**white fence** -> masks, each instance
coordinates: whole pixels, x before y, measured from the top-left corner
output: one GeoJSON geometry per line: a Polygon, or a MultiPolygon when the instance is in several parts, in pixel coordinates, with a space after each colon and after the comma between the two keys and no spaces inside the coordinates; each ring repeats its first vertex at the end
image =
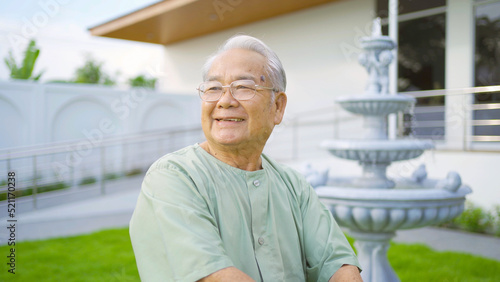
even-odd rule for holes
{"type": "Polygon", "coordinates": [[[150,130],[199,124],[199,98],[193,95],[179,95],[160,93],[140,88],[121,90],[103,86],[67,84],[44,84],[21,81],[0,82],[0,149],[12,147],[27,146],[72,140],[86,139],[90,141],[116,135],[132,134],[150,130]]]}
{"type": "Polygon", "coordinates": [[[0,82],[0,201],[6,199],[8,172],[16,172],[17,196],[30,195],[22,199],[32,201],[28,206],[34,208],[45,205],[37,203],[37,199],[47,199],[49,194],[58,194],[67,197],[71,194],[79,193],[84,185],[94,183],[98,186],[101,195],[106,192],[105,181],[144,172],[155,159],[168,152],[202,140],[202,134],[199,125],[199,98],[195,96],[166,94],[140,88],[121,90],[103,86],[64,84],[44,84],[22,81],[0,82]],[[43,193],[39,198],[38,193],[57,189],[58,193],[43,193]]]}

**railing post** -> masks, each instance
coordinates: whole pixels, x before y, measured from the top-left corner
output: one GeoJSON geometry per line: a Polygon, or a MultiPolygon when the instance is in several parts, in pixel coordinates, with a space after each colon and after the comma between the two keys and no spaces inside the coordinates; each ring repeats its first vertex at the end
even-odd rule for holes
{"type": "Polygon", "coordinates": [[[105,147],[103,146],[100,147],[101,170],[100,183],[100,187],[101,195],[104,195],[105,193],[105,177],[106,173],[105,164],[105,147]]]}
{"type": "Polygon", "coordinates": [[[333,127],[334,125],[333,134],[333,139],[338,139],[339,137],[339,118],[338,111],[339,113],[338,109],[337,111],[338,107],[336,103],[333,107],[333,127]]]}
{"type": "Polygon", "coordinates": [[[72,189],[76,189],[78,185],[77,182],[75,175],[75,168],[72,164],[70,167],[70,177],[71,185],[72,189]]]}
{"type": "Polygon", "coordinates": [[[470,149],[470,136],[472,136],[473,132],[473,121],[474,117],[473,108],[472,106],[474,102],[474,99],[475,93],[472,93],[468,94],[464,94],[464,96],[462,101],[463,103],[462,111],[463,122],[462,120],[463,126],[463,150],[466,151],[470,149]]]}
{"type": "Polygon", "coordinates": [[[122,143],[122,173],[126,175],[127,173],[127,155],[127,144],[123,142],[122,143]]]}
{"type": "Polygon", "coordinates": [[[33,186],[32,191],[33,201],[33,205],[34,209],[37,209],[37,169],[37,154],[33,155],[33,179],[32,184],[33,186]]]}
{"type": "Polygon", "coordinates": [[[298,157],[298,132],[297,119],[295,118],[293,119],[292,128],[292,160],[296,160],[298,157]]]}
{"type": "Polygon", "coordinates": [[[11,170],[11,161],[10,152],[8,153],[7,162],[7,171],[10,172],[11,170]]]}

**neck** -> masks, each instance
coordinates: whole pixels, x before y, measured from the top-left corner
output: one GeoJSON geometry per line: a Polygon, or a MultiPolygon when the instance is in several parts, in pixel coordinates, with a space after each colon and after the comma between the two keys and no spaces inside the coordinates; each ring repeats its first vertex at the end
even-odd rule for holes
{"type": "Polygon", "coordinates": [[[261,155],[264,148],[255,148],[247,149],[235,148],[228,146],[221,146],[213,145],[206,141],[202,143],[199,146],[210,154],[221,161],[227,164],[240,169],[248,171],[254,171],[262,169],[262,164],[261,155]]]}

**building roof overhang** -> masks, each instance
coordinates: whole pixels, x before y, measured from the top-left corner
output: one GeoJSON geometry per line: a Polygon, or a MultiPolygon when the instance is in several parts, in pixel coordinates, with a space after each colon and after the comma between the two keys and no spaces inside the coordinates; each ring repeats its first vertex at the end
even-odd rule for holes
{"type": "Polygon", "coordinates": [[[91,35],[166,45],[246,24],[308,8],[337,0],[214,0],[168,0],[162,1],[99,25],[90,28],[91,35]]]}

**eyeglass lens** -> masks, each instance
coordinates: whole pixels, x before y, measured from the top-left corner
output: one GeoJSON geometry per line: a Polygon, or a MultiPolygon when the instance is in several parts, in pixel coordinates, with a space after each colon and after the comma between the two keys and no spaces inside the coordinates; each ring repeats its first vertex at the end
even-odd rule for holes
{"type": "Polygon", "coordinates": [[[202,83],[199,88],[199,93],[201,98],[206,101],[217,101],[222,95],[225,87],[229,87],[231,93],[235,99],[240,100],[248,100],[254,97],[256,89],[254,81],[250,80],[239,80],[233,82],[228,86],[223,86],[220,82],[216,81],[210,81],[202,83]]]}

